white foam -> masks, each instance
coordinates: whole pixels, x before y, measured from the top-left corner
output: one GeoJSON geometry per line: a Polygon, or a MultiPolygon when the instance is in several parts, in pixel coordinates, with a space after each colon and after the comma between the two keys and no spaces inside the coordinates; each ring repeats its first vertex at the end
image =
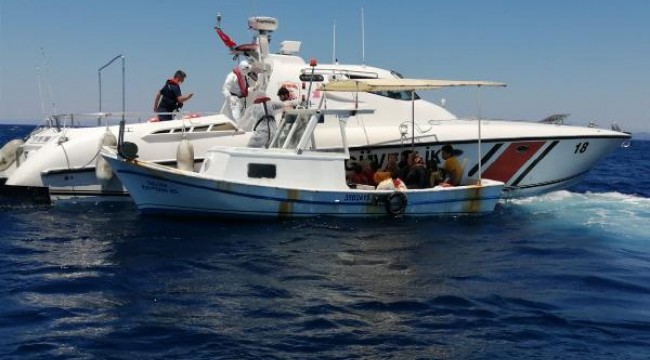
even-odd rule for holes
{"type": "Polygon", "coordinates": [[[565,223],[601,229],[625,237],[650,240],[650,199],[633,195],[615,192],[595,193],[591,192],[581,193],[574,193],[563,190],[535,197],[509,200],[504,206],[518,208],[514,211],[527,211],[533,216],[543,216],[544,221],[551,220],[558,223],[565,223]]]}

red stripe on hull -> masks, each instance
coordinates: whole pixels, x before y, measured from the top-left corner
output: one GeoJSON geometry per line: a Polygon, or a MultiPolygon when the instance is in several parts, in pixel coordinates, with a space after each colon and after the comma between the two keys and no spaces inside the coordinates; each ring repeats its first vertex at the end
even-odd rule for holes
{"type": "Polygon", "coordinates": [[[508,182],[517,172],[545,143],[545,141],[538,142],[519,142],[510,144],[504,151],[486,170],[481,173],[483,177],[508,183],[508,182]]]}

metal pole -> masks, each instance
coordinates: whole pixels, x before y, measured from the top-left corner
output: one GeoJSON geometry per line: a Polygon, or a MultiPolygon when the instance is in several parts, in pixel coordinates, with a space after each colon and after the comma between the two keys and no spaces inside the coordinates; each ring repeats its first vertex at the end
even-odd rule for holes
{"type": "Polygon", "coordinates": [[[364,14],[364,10],[362,6],[361,8],[361,23],[362,51],[362,65],[366,66],[365,65],[365,29],[364,14]]]}
{"type": "Polygon", "coordinates": [[[98,115],[97,123],[97,127],[101,125],[101,121],[102,103],[102,91],[101,72],[101,68],[98,72],[99,82],[99,108],[98,113],[99,111],[100,115],[98,115]]]}
{"type": "Polygon", "coordinates": [[[122,57],[122,120],[124,123],[125,119],[125,70],[125,58],[122,54],[121,59],[122,57]]]}
{"type": "Polygon", "coordinates": [[[415,108],[414,104],[415,96],[415,92],[413,89],[411,92],[412,111],[412,148],[413,152],[415,150],[414,143],[414,130],[415,118],[414,120],[415,112],[415,108]]]}
{"type": "Polygon", "coordinates": [[[481,185],[482,181],[481,182],[482,164],[481,141],[482,137],[481,128],[481,123],[482,123],[481,119],[482,115],[481,102],[481,87],[482,86],[478,85],[478,153],[478,185],[481,185]]]}
{"type": "Polygon", "coordinates": [[[335,64],[337,63],[336,52],[336,21],[334,21],[333,26],[333,54],[332,63],[335,64]]]}
{"type": "MultiPolygon", "coordinates": [[[[120,58],[122,58],[123,62],[123,108],[124,106],[124,57],[121,53],[110,60],[110,61],[103,66],[98,69],[99,85],[99,112],[101,113],[102,111],[102,92],[101,75],[101,71],[110,65],[115,61],[120,58]]],[[[101,125],[101,114],[98,118],[98,126],[101,125]]]]}

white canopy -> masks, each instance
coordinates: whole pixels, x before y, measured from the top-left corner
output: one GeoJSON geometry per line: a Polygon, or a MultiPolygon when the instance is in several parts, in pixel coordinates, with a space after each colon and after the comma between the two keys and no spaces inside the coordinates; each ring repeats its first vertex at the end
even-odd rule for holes
{"type": "Polygon", "coordinates": [[[502,83],[487,81],[430,80],[424,79],[365,79],[353,80],[335,81],[323,84],[321,89],[325,91],[354,92],[391,91],[404,91],[427,90],[439,89],[445,87],[468,86],[494,86],[505,87],[506,83],[502,83]]]}

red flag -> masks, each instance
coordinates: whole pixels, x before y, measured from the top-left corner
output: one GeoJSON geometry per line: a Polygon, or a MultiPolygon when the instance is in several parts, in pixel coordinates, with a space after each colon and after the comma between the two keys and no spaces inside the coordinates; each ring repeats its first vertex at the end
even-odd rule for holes
{"type": "Polygon", "coordinates": [[[231,49],[235,47],[236,45],[236,43],[226,34],[219,28],[217,27],[215,27],[215,29],[218,35],[222,41],[227,47],[231,49]]]}

